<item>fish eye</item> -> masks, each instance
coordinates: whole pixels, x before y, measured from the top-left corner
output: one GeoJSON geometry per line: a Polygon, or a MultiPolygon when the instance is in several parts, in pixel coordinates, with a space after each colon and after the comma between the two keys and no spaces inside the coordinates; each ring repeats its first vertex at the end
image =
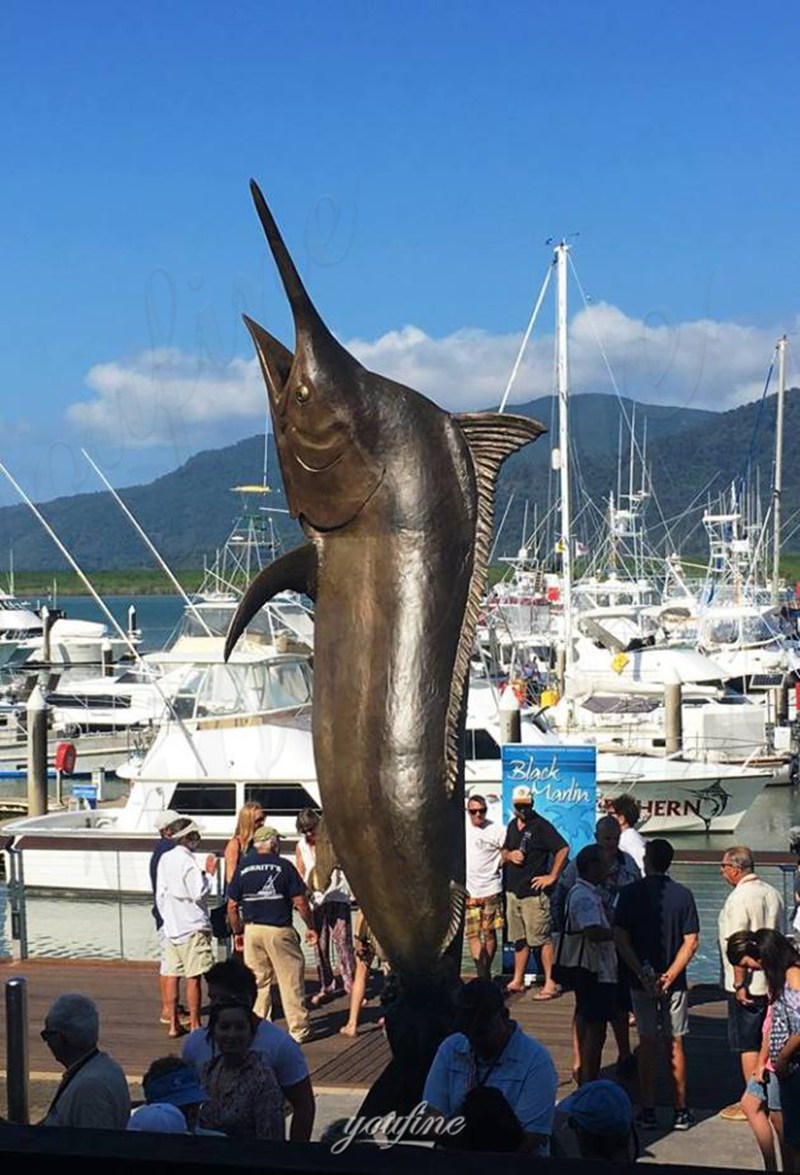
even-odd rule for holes
{"type": "Polygon", "coordinates": [[[311,392],[307,385],[303,384],[300,384],[295,391],[295,398],[298,404],[304,404],[308,402],[311,396],[311,392]]]}

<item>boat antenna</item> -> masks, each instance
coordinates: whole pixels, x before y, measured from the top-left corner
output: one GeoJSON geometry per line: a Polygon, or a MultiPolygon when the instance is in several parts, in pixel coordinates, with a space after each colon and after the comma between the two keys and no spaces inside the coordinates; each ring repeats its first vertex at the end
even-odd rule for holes
{"type": "Polygon", "coordinates": [[[560,546],[563,589],[562,621],[563,627],[563,661],[560,667],[560,686],[562,695],[567,695],[567,729],[571,726],[572,706],[567,690],[572,658],[572,522],[570,515],[569,448],[568,411],[569,395],[567,301],[567,267],[570,246],[563,239],[555,248],[555,261],[557,269],[556,364],[559,411],[559,460],[561,508],[560,546]]]}
{"type": "Polygon", "coordinates": [[[514,491],[510,496],[500,523],[496,533],[494,542],[489,557],[488,562],[490,566],[493,561],[502,532],[512,504],[514,500],[514,491]]]}
{"type": "Polygon", "coordinates": [[[194,617],[205,631],[206,635],[210,637],[215,636],[203,617],[146,533],[99,467],[86,450],[82,448],[81,452],[113,497],[146,545],[156,559],[194,617]]]}
{"type": "Polygon", "coordinates": [[[778,382],[773,497],[773,555],[771,599],[774,607],[778,604],[780,596],[781,511],[782,503],[783,432],[784,424],[784,406],[786,387],[786,353],[788,342],[785,334],[776,343],[778,355],[778,382]]]}
{"type": "Polygon", "coordinates": [[[268,488],[268,467],[269,445],[269,424],[270,418],[268,412],[265,421],[264,444],[263,460],[262,483],[262,489],[266,492],[268,488]]]}
{"type": "Polygon", "coordinates": [[[532,313],[524,334],[498,410],[502,414],[505,410],[509,396],[531,334],[542,305],[553,272],[554,262],[550,262],[532,313]]]}
{"type": "MultiPolygon", "coordinates": [[[[139,652],[127,633],[122,628],[79,565],[61,541],[53,529],[1,460],[0,470],[31,511],[81,580],[112,626],[137,661],[143,663],[139,652]]],[[[176,719],[194,753],[200,767],[204,774],[208,774],[199,752],[191,739],[183,721],[176,711],[171,701],[163,692],[157,680],[153,679],[152,682],[165,704],[176,719]]]]}

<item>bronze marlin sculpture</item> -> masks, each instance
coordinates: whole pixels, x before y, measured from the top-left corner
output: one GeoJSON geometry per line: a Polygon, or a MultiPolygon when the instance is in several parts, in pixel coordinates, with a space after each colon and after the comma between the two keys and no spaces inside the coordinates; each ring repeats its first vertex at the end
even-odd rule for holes
{"type": "Polygon", "coordinates": [[[395,969],[411,977],[431,973],[458,925],[461,910],[454,898],[464,878],[463,730],[468,669],[488,559],[496,476],[504,458],[546,430],[528,418],[491,414],[450,414],[411,389],[367,370],[330,334],[309,298],[258,186],[250,183],[255,204],[293,312],[296,336],[294,354],[246,316],[269,393],[275,440],[290,512],[299,519],[309,541],[266,567],[248,588],[226,636],[226,658],[257,609],[282,589],[304,592],[315,601],[314,750],[323,808],[335,851],[372,929],[395,969]]]}

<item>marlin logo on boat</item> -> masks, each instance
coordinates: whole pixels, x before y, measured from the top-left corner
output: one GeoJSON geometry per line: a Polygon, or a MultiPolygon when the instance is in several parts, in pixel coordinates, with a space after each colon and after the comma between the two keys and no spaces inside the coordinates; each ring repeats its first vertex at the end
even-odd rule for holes
{"type": "Polygon", "coordinates": [[[295,352],[246,318],[267,386],[276,445],[291,515],[298,517],[309,541],[266,567],[250,585],[227,634],[226,658],[257,609],[283,589],[307,593],[316,603],[313,726],[314,750],[322,804],[335,851],[374,933],[395,968],[407,978],[431,974],[460,927],[464,903],[463,758],[464,698],[491,542],[495,483],[502,460],[546,430],[529,418],[491,413],[450,414],[412,389],[367,370],[334,338],[312,303],[260,190],[252,183],[253,199],[294,316],[295,352]]]}
{"type": "Polygon", "coordinates": [[[691,794],[695,797],[697,815],[704,821],[706,832],[709,832],[711,821],[722,814],[726,809],[731,795],[717,779],[714,783],[703,789],[692,789],[691,794]]]}
{"type": "Polygon", "coordinates": [[[642,802],[642,819],[655,818],[674,818],[694,815],[704,823],[706,832],[709,832],[712,821],[723,814],[727,809],[731,794],[725,789],[720,780],[715,780],[711,785],[701,789],[684,787],[680,790],[686,798],[682,800],[661,798],[642,802]]]}

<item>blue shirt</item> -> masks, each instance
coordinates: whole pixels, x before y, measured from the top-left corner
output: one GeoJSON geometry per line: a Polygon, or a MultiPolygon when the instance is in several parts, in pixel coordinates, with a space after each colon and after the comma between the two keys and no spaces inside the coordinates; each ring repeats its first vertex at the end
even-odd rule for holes
{"type": "Polygon", "coordinates": [[[480,1084],[497,1089],[502,1092],[526,1132],[550,1136],[552,1132],[558,1079],[553,1061],[547,1049],[534,1039],[528,1036],[512,1021],[514,1032],[496,1063],[485,1063],[477,1058],[464,1034],[455,1033],[447,1037],[438,1048],[425,1083],[423,1098],[432,1108],[441,1111],[448,1119],[457,1116],[468,1092],[480,1084]]]}
{"type": "Polygon", "coordinates": [[[275,854],[262,853],[253,848],[241,859],[234,876],[228,888],[228,899],[236,902],[240,906],[243,922],[282,928],[292,926],[293,898],[306,895],[306,885],[294,865],[275,854]]]}
{"type": "MultiPolygon", "coordinates": [[[[149,872],[153,894],[155,900],[157,873],[158,865],[163,854],[176,847],[177,841],[167,837],[162,837],[157,843],[151,856],[149,866],[149,872]]],[[[154,901],[151,911],[154,918],[157,930],[160,930],[163,925],[163,920],[154,901]]]]}
{"type": "MultiPolygon", "coordinates": [[[[627,931],[634,951],[641,963],[649,963],[660,976],[670,967],[687,935],[699,933],[699,919],[695,900],[691,891],[667,875],[653,874],[620,890],[615,916],[615,924],[627,931]]],[[[688,989],[685,968],[675,979],[671,990],[682,991],[688,989]]],[[[642,990],[641,982],[631,973],[631,983],[634,989],[642,990]]]]}

